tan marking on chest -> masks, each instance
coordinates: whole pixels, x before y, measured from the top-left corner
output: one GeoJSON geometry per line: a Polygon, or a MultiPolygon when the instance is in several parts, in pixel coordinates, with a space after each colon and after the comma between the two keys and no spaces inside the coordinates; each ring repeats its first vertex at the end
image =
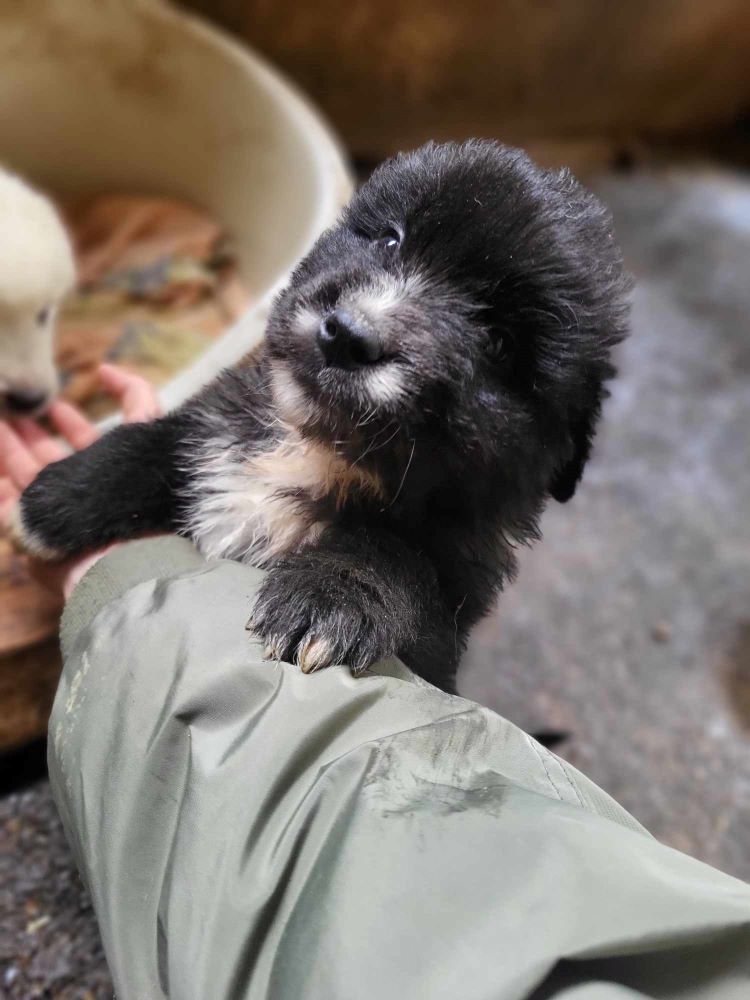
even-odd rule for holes
{"type": "Polygon", "coordinates": [[[375,497],[382,496],[382,486],[374,476],[348,463],[331,449],[303,439],[291,431],[277,447],[250,460],[245,467],[252,481],[262,486],[264,532],[267,542],[266,558],[314,544],[329,522],[311,519],[309,500],[313,503],[329,498],[337,510],[357,495],[375,497]]]}
{"type": "Polygon", "coordinates": [[[375,476],[348,463],[331,449],[303,439],[293,430],[289,430],[282,441],[273,449],[236,464],[216,457],[209,463],[204,480],[204,492],[191,517],[191,534],[208,557],[231,558],[261,566],[283,553],[293,551],[314,543],[331,521],[319,519],[316,504],[329,498],[334,509],[338,509],[355,496],[384,498],[383,486],[375,476]]]}
{"type": "Polygon", "coordinates": [[[330,496],[337,509],[358,495],[384,499],[383,485],[376,476],[348,462],[329,447],[305,440],[291,430],[282,442],[274,449],[254,457],[247,463],[248,472],[253,478],[263,482],[280,494],[306,496],[313,500],[321,500],[330,496]]]}
{"type": "Polygon", "coordinates": [[[318,444],[305,441],[292,432],[277,448],[252,458],[247,464],[247,472],[254,483],[261,484],[264,495],[263,516],[268,547],[268,555],[273,556],[313,544],[330,522],[311,519],[310,504],[329,498],[337,510],[357,495],[375,497],[382,496],[382,487],[375,477],[351,465],[330,449],[318,444]]]}

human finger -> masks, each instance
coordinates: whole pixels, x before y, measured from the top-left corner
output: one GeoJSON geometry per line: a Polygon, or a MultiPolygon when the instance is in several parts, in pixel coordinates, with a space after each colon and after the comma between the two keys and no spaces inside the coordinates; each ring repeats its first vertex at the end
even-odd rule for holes
{"type": "Polygon", "coordinates": [[[49,409],[49,417],[56,428],[75,450],[81,450],[89,446],[98,438],[99,434],[95,426],[73,405],[63,400],[54,400],[49,409]]]}
{"type": "Polygon", "coordinates": [[[40,426],[36,421],[29,418],[20,418],[13,421],[13,428],[21,439],[25,443],[42,467],[65,457],[65,452],[57,441],[40,426]]]}
{"type": "Polygon", "coordinates": [[[14,430],[4,421],[0,421],[0,467],[8,477],[15,488],[22,491],[33,481],[40,470],[41,466],[28,447],[14,430]]]}
{"type": "Polygon", "coordinates": [[[141,422],[153,420],[161,415],[162,411],[155,389],[149,381],[141,376],[109,364],[102,364],[99,369],[100,379],[107,390],[121,402],[124,422],[141,422]]]}

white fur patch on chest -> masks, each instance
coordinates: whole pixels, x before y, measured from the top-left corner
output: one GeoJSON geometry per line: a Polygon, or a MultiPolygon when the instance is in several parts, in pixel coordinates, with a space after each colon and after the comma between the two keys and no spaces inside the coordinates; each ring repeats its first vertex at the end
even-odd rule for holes
{"type": "Polygon", "coordinates": [[[206,557],[233,559],[261,567],[283,553],[297,550],[315,542],[331,521],[318,516],[318,503],[328,497],[334,509],[339,509],[353,491],[376,496],[381,493],[381,486],[373,476],[351,465],[329,448],[303,439],[291,429],[273,449],[249,457],[243,456],[236,445],[215,438],[203,446],[203,456],[193,485],[194,497],[186,519],[186,529],[206,557]]]}

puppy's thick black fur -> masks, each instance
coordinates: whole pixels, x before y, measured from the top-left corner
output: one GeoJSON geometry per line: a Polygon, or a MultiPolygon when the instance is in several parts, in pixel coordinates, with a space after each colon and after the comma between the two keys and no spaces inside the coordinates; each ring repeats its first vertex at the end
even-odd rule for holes
{"type": "Polygon", "coordinates": [[[207,555],[241,559],[269,568],[250,622],[272,656],[297,660],[306,671],[341,661],[361,670],[382,656],[398,652],[422,676],[449,690],[468,631],[515,571],[514,546],[538,537],[538,520],[548,496],[564,502],[572,496],[589,454],[606,380],[613,375],[610,353],[626,332],[625,281],[608,214],[568,173],[540,170],[522,152],[485,140],[458,145],[431,145],[383,164],[355,196],[338,224],[323,234],[276,301],[262,348],[177,411],[151,424],[119,427],[87,450],[45,469],[22,497],[17,532],[30,551],[57,557],[151,530],[172,530],[191,536],[207,555]]]}

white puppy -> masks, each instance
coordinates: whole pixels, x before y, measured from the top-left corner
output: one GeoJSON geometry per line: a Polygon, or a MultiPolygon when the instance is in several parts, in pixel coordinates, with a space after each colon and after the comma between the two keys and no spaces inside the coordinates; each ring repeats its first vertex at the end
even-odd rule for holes
{"type": "Polygon", "coordinates": [[[40,413],[57,388],[58,382],[53,353],[54,320],[59,303],[75,282],[75,265],[70,241],[54,207],[48,199],[17,177],[0,168],[0,415],[27,415],[40,413]]]}

